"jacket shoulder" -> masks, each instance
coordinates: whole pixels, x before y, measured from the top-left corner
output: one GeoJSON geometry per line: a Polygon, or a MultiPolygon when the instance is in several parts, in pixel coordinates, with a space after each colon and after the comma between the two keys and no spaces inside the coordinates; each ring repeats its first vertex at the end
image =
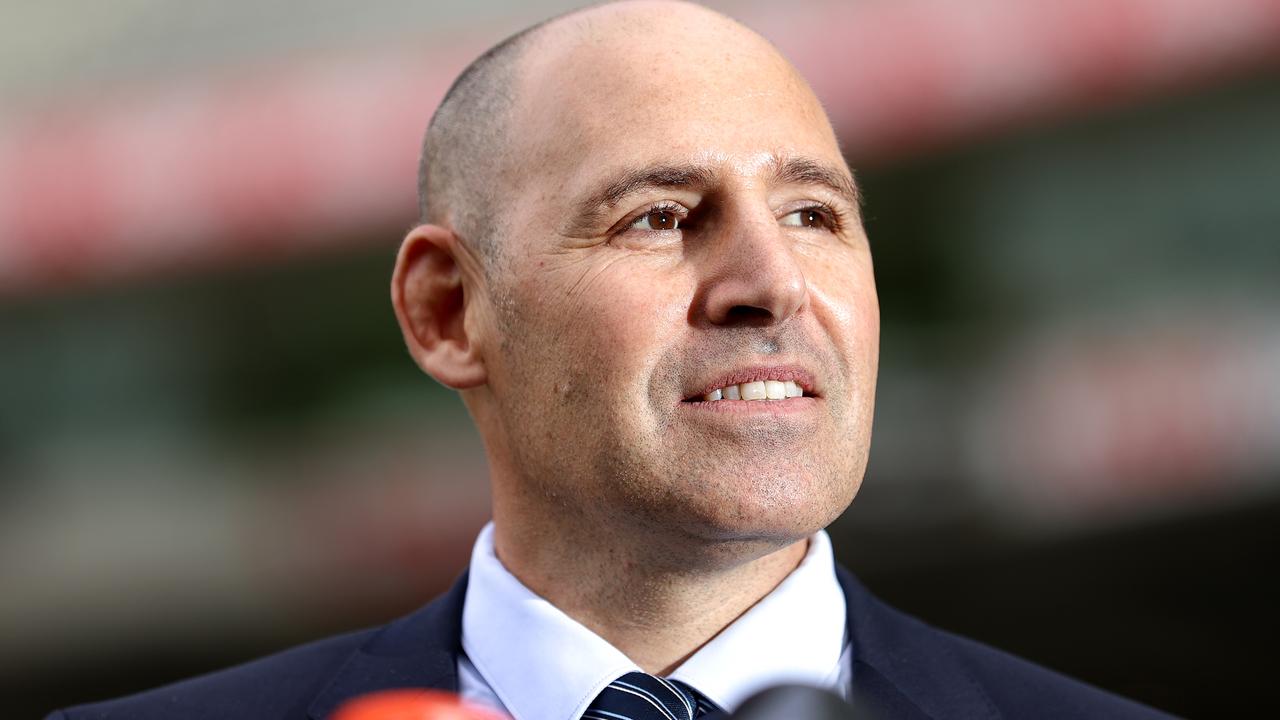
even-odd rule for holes
{"type": "Polygon", "coordinates": [[[1005,717],[1070,718],[1108,718],[1142,720],[1168,719],[1172,716],[973,640],[934,629],[950,645],[952,654],[960,661],[981,686],[993,703],[1005,717]]]}
{"type": "Polygon", "coordinates": [[[837,575],[848,601],[848,627],[854,647],[854,701],[872,711],[869,717],[954,718],[1036,718],[1042,720],[1109,718],[1140,720],[1170,717],[1162,713],[970,639],[941,630],[876,598],[848,571],[837,566],[837,575]]]}
{"type": "Polygon", "coordinates": [[[76,707],[51,714],[47,720],[145,720],[179,718],[194,720],[233,718],[240,720],[298,720],[309,717],[326,718],[344,701],[366,693],[395,688],[412,687],[456,691],[457,654],[460,649],[461,610],[468,580],[465,572],[449,591],[412,613],[383,626],[320,640],[245,664],[117,700],[76,707]]]}
{"type": "Polygon", "coordinates": [[[310,700],[342,666],[352,654],[377,631],[365,630],[319,640],[246,663],[123,698],[69,708],[49,715],[47,720],[146,720],[179,717],[194,720],[221,718],[305,718],[310,700]]]}

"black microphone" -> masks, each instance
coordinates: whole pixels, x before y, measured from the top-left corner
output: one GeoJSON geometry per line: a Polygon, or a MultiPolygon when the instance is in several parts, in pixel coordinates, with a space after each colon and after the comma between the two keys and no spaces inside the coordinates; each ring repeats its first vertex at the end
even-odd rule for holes
{"type": "Polygon", "coordinates": [[[727,717],[731,720],[872,720],[871,716],[857,709],[834,693],[817,687],[793,684],[770,687],[748,698],[736,711],[727,717]]]}

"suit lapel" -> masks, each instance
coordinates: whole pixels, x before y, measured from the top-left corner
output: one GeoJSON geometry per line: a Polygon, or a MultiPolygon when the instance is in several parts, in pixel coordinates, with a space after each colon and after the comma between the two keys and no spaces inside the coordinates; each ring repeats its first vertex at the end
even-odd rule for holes
{"type": "Polygon", "coordinates": [[[461,646],[461,618],[468,577],[465,572],[447,593],[419,610],[384,627],[352,655],[318,695],[308,709],[309,716],[317,720],[326,720],[342,702],[366,693],[399,688],[418,688],[457,692],[457,661],[461,646]]]}
{"type": "Polygon", "coordinates": [[[853,649],[853,703],[873,718],[999,718],[999,714],[979,684],[959,659],[954,656],[945,636],[935,629],[880,602],[849,572],[837,565],[837,576],[846,596],[848,617],[847,624],[853,649]]]}

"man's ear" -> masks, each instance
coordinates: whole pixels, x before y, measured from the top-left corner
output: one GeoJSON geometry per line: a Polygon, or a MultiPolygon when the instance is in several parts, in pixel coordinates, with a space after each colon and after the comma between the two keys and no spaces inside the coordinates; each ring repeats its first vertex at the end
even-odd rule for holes
{"type": "Polygon", "coordinates": [[[474,284],[467,282],[459,260],[465,262],[471,259],[453,232],[438,225],[420,225],[409,232],[399,249],[391,285],[392,304],[409,352],[422,369],[444,385],[456,389],[466,389],[485,384],[487,377],[476,339],[470,336],[465,319],[468,303],[475,301],[467,293],[475,290],[474,284]]]}

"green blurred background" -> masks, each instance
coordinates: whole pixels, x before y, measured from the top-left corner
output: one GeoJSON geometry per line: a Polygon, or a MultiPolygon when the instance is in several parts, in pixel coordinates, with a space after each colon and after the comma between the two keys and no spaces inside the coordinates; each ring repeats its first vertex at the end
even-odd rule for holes
{"type": "MultiPolygon", "coordinates": [[[[459,400],[420,373],[404,352],[386,295],[393,253],[412,218],[417,136],[447,83],[479,50],[527,24],[571,6],[564,3],[383,4],[54,0],[0,3],[0,418],[0,691],[9,717],[35,717],[55,707],[132,692],[343,629],[381,622],[425,602],[461,572],[489,502],[480,442],[459,400]]],[[[827,104],[865,193],[883,315],[881,375],[871,467],[858,500],[832,529],[838,557],[886,599],[935,623],[1181,715],[1223,718],[1270,705],[1280,470],[1280,3],[1259,0],[864,1],[718,4],[792,55],[827,104]]]]}

